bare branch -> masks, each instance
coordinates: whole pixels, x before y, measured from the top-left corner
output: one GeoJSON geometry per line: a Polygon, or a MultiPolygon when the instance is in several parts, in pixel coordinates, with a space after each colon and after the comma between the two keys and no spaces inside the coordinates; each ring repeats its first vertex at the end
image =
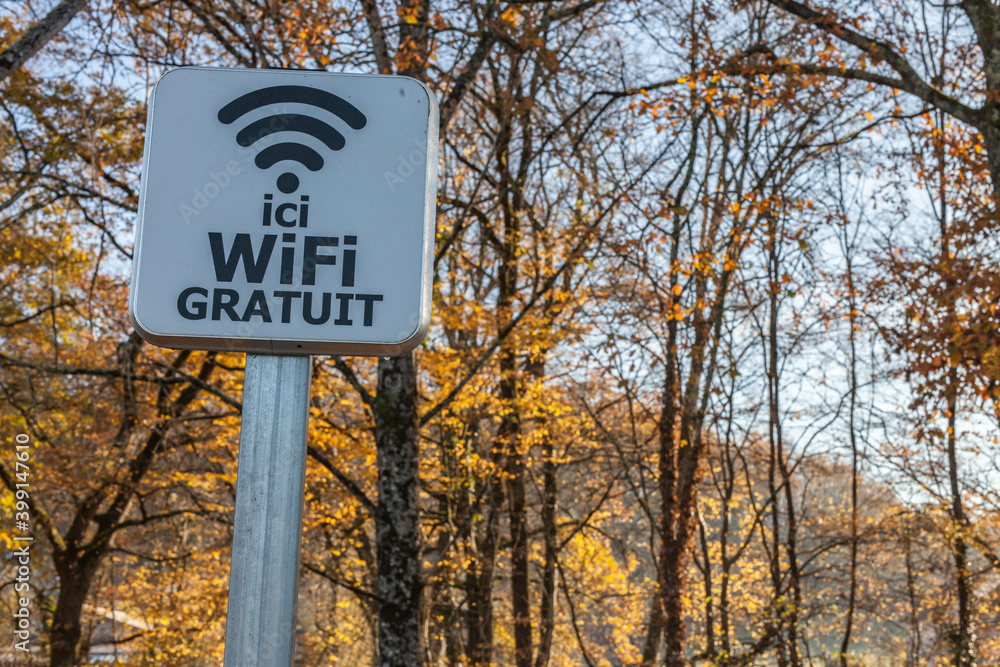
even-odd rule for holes
{"type": "Polygon", "coordinates": [[[6,79],[11,73],[19,68],[67,25],[74,16],[87,5],[87,0],[63,0],[40,21],[34,25],[16,42],[0,53],[0,82],[6,79]]]}
{"type": "Polygon", "coordinates": [[[981,112],[945,94],[924,81],[905,58],[888,43],[866,36],[848,27],[834,15],[821,13],[796,0],[766,0],[771,4],[797,17],[846,43],[856,47],[873,57],[886,63],[899,75],[898,79],[882,76],[862,70],[852,70],[811,66],[806,64],[797,64],[788,66],[804,73],[822,74],[866,81],[903,90],[977,128],[984,120],[981,112]]]}
{"type": "Polygon", "coordinates": [[[349,491],[354,495],[369,512],[374,514],[376,508],[375,504],[354,481],[339,469],[328,457],[313,446],[309,446],[307,450],[309,455],[311,456],[325,468],[349,491]]]}

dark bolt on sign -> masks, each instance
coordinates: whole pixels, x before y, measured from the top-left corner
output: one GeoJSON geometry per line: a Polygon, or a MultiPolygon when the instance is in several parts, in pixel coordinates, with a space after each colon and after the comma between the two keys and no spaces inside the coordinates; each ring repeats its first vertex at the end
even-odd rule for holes
{"type": "Polygon", "coordinates": [[[150,98],[129,309],[134,328],[149,342],[167,347],[281,354],[397,355],[416,347],[427,331],[430,315],[430,271],[433,251],[437,129],[437,107],[426,86],[408,77],[349,75],[297,71],[182,68],[167,73],[155,84],[150,98]]]}

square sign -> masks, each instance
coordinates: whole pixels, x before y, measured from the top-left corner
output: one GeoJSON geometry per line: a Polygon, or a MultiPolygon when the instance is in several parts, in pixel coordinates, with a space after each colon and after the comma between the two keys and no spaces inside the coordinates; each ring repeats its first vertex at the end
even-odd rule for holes
{"type": "Polygon", "coordinates": [[[249,70],[192,67],[173,70],[156,82],[150,97],[129,308],[133,327],[149,342],[167,347],[275,354],[312,354],[399,355],[417,346],[429,327],[436,186],[437,106],[427,87],[412,78],[275,70],[249,70]]]}

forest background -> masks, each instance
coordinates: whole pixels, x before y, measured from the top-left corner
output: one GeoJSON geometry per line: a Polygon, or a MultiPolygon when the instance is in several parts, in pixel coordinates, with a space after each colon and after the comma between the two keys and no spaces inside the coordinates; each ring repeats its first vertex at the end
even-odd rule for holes
{"type": "Polygon", "coordinates": [[[126,305],[148,89],[164,71],[184,64],[406,74],[426,82],[441,104],[433,324],[424,344],[403,359],[314,357],[296,665],[559,666],[579,665],[1000,665],[1000,364],[997,196],[1000,191],[1000,8],[987,0],[809,2],[765,1],[247,0],[4,0],[0,5],[0,421],[1,659],[12,664],[205,666],[222,660],[244,355],[155,348],[135,336],[126,305]],[[16,515],[27,512],[33,536],[29,591],[17,592],[16,515]],[[14,649],[15,613],[24,595],[31,610],[31,656],[14,649]],[[30,471],[29,493],[18,493],[21,452],[30,471]]]}

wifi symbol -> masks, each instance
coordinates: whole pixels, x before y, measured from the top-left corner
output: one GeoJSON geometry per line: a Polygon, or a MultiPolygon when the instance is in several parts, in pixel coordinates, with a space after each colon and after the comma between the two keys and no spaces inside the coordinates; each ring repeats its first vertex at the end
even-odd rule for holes
{"type": "MultiPolygon", "coordinates": [[[[342,120],[355,131],[365,127],[367,119],[361,111],[345,100],[329,92],[305,86],[283,85],[259,89],[246,94],[225,105],[218,113],[219,122],[229,125],[249,112],[264,106],[280,103],[295,103],[309,105],[328,111],[342,120]]],[[[314,117],[295,113],[281,113],[255,120],[239,131],[236,138],[239,146],[248,147],[268,135],[279,132],[298,132],[313,136],[335,152],[345,147],[345,137],[334,127],[314,117]]],[[[298,162],[314,173],[324,167],[324,159],[317,151],[307,145],[289,141],[272,145],[260,151],[255,158],[256,167],[266,169],[281,161],[289,160],[298,162]]],[[[277,179],[277,186],[280,191],[287,194],[295,191],[300,183],[298,177],[290,172],[284,172],[277,179]]]]}

